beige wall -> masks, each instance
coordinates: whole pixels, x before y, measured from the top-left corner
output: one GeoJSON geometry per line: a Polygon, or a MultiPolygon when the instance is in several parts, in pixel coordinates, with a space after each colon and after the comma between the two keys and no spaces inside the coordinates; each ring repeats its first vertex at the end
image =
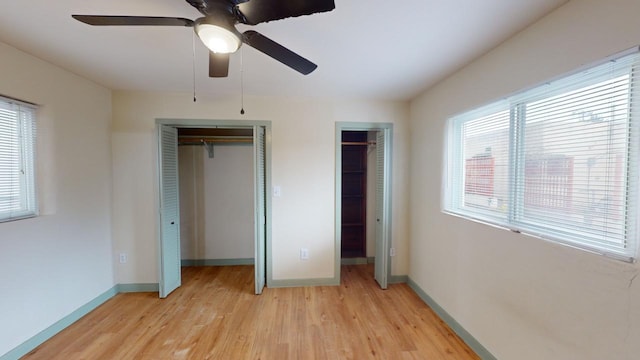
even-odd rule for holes
{"type": "Polygon", "coordinates": [[[4,44],[0,43],[0,94],[40,104],[37,116],[37,187],[41,215],[36,218],[0,223],[0,346],[0,356],[19,345],[114,286],[113,259],[111,245],[111,161],[110,152],[111,92],[106,89],[4,44]]]}
{"type": "Polygon", "coordinates": [[[640,43],[639,1],[635,0],[573,0],[412,101],[410,122],[411,134],[411,241],[410,277],[492,353],[499,359],[594,359],[640,359],[640,282],[633,280],[640,272],[639,264],[629,264],[446,215],[440,212],[445,121],[452,116],[531,86],[640,43]]]}
{"type": "Polygon", "coordinates": [[[128,264],[117,264],[117,281],[121,283],[157,283],[157,160],[155,118],[232,120],[236,119],[267,120],[272,122],[272,184],[282,188],[282,197],[273,198],[272,217],[273,278],[277,280],[328,278],[334,277],[335,238],[335,123],[339,121],[370,122],[388,122],[394,124],[392,245],[397,248],[397,255],[392,261],[392,274],[397,275],[408,274],[408,215],[407,211],[408,165],[408,134],[407,130],[408,108],[406,103],[396,102],[345,100],[319,100],[245,97],[245,116],[239,114],[238,99],[200,99],[194,104],[190,94],[180,94],[116,91],[113,96],[114,245],[117,252],[127,252],[131,255],[128,264]],[[299,260],[299,250],[302,246],[309,249],[310,259],[306,261],[299,260]]]}
{"type": "Polygon", "coordinates": [[[180,200],[181,259],[254,259],[254,162],[253,158],[254,150],[252,144],[241,144],[214,145],[214,158],[209,157],[206,149],[202,146],[179,146],[178,152],[180,200]]]}

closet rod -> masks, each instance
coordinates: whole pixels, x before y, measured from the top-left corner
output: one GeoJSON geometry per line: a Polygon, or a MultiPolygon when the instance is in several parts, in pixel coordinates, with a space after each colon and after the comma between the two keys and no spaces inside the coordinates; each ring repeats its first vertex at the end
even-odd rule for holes
{"type": "Polygon", "coordinates": [[[178,137],[178,145],[204,145],[205,141],[207,143],[252,143],[253,139],[248,137],[238,138],[227,138],[205,137],[200,137],[194,138],[190,137],[188,138],[182,137],[178,137]]]}
{"type": "Polygon", "coordinates": [[[376,141],[370,141],[366,142],[343,142],[340,144],[345,145],[376,145],[376,141]]]}

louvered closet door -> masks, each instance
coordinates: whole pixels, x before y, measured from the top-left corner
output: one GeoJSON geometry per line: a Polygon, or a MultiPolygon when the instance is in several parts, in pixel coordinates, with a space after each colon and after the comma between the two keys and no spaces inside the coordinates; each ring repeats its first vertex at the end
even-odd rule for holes
{"type": "Polygon", "coordinates": [[[177,129],[172,127],[160,125],[159,148],[160,180],[160,205],[161,257],[160,262],[161,270],[159,287],[161,299],[165,297],[181,285],[181,273],[179,217],[179,201],[177,143],[177,129]]]}
{"type": "Polygon", "coordinates": [[[255,174],[255,221],[256,226],[255,233],[256,244],[255,242],[255,294],[261,294],[265,284],[266,273],[265,262],[266,224],[266,184],[265,163],[266,159],[265,148],[265,128],[261,126],[254,126],[255,174]]]}
{"type": "Polygon", "coordinates": [[[388,244],[387,233],[388,222],[386,196],[388,185],[388,175],[386,167],[387,162],[386,155],[386,138],[385,134],[387,130],[381,130],[377,132],[376,147],[377,156],[376,165],[376,224],[375,231],[376,235],[375,268],[374,275],[376,280],[383,289],[387,288],[387,249],[388,244]]]}

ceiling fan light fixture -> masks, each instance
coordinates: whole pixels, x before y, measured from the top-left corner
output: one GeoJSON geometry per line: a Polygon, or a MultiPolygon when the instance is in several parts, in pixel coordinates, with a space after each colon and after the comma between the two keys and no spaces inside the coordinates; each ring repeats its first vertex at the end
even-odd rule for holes
{"type": "Polygon", "coordinates": [[[230,30],[223,25],[215,23],[209,19],[205,18],[196,20],[195,28],[195,32],[207,48],[209,48],[212,52],[221,54],[230,53],[237,51],[241,44],[240,36],[237,33],[230,30]]]}

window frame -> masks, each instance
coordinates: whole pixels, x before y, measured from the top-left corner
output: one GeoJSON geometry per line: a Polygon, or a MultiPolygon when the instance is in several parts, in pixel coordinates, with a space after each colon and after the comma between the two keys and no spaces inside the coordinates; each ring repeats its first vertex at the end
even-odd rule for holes
{"type": "Polygon", "coordinates": [[[625,200],[623,207],[625,221],[621,224],[624,234],[620,248],[606,247],[606,237],[599,241],[595,241],[587,236],[569,232],[567,227],[551,226],[547,224],[537,225],[530,218],[523,221],[521,211],[525,205],[523,179],[517,180],[516,176],[524,176],[526,153],[524,148],[526,120],[523,115],[527,105],[539,100],[571,92],[572,87],[576,89],[587,88],[589,83],[576,82],[575,78],[579,78],[578,74],[586,73],[607,63],[635,55],[635,60],[626,67],[606,75],[597,75],[589,79],[593,85],[598,79],[613,80],[622,72],[629,73],[629,108],[637,109],[640,102],[640,52],[636,47],[589,66],[480,107],[449,118],[445,128],[445,144],[441,209],[443,213],[534,237],[628,262],[636,262],[638,253],[638,226],[640,191],[639,166],[629,163],[640,158],[638,154],[640,147],[640,110],[629,110],[627,123],[625,148],[627,161],[624,165],[625,174],[623,196],[625,200]],[[489,209],[472,208],[465,203],[465,166],[467,159],[464,153],[465,143],[462,132],[464,123],[493,115],[509,109],[508,170],[507,180],[509,201],[506,213],[501,216],[493,215],[489,209]]]}
{"type": "MultiPolygon", "coordinates": [[[[5,117],[6,124],[0,122],[0,126],[7,125],[12,119],[17,137],[13,138],[5,136],[5,140],[8,138],[7,144],[14,140],[13,144],[17,149],[19,160],[12,164],[19,166],[21,174],[19,176],[19,186],[15,189],[10,189],[11,193],[10,197],[18,197],[20,205],[13,207],[7,203],[7,210],[0,210],[0,223],[13,221],[35,217],[39,215],[39,211],[37,191],[36,168],[36,136],[37,114],[38,106],[32,103],[19,100],[6,96],[0,95],[0,109],[9,112],[16,112],[14,117],[5,117]]],[[[12,130],[0,128],[0,132],[6,131],[5,135],[12,130]]],[[[11,175],[4,180],[10,179],[11,175]]]]}

